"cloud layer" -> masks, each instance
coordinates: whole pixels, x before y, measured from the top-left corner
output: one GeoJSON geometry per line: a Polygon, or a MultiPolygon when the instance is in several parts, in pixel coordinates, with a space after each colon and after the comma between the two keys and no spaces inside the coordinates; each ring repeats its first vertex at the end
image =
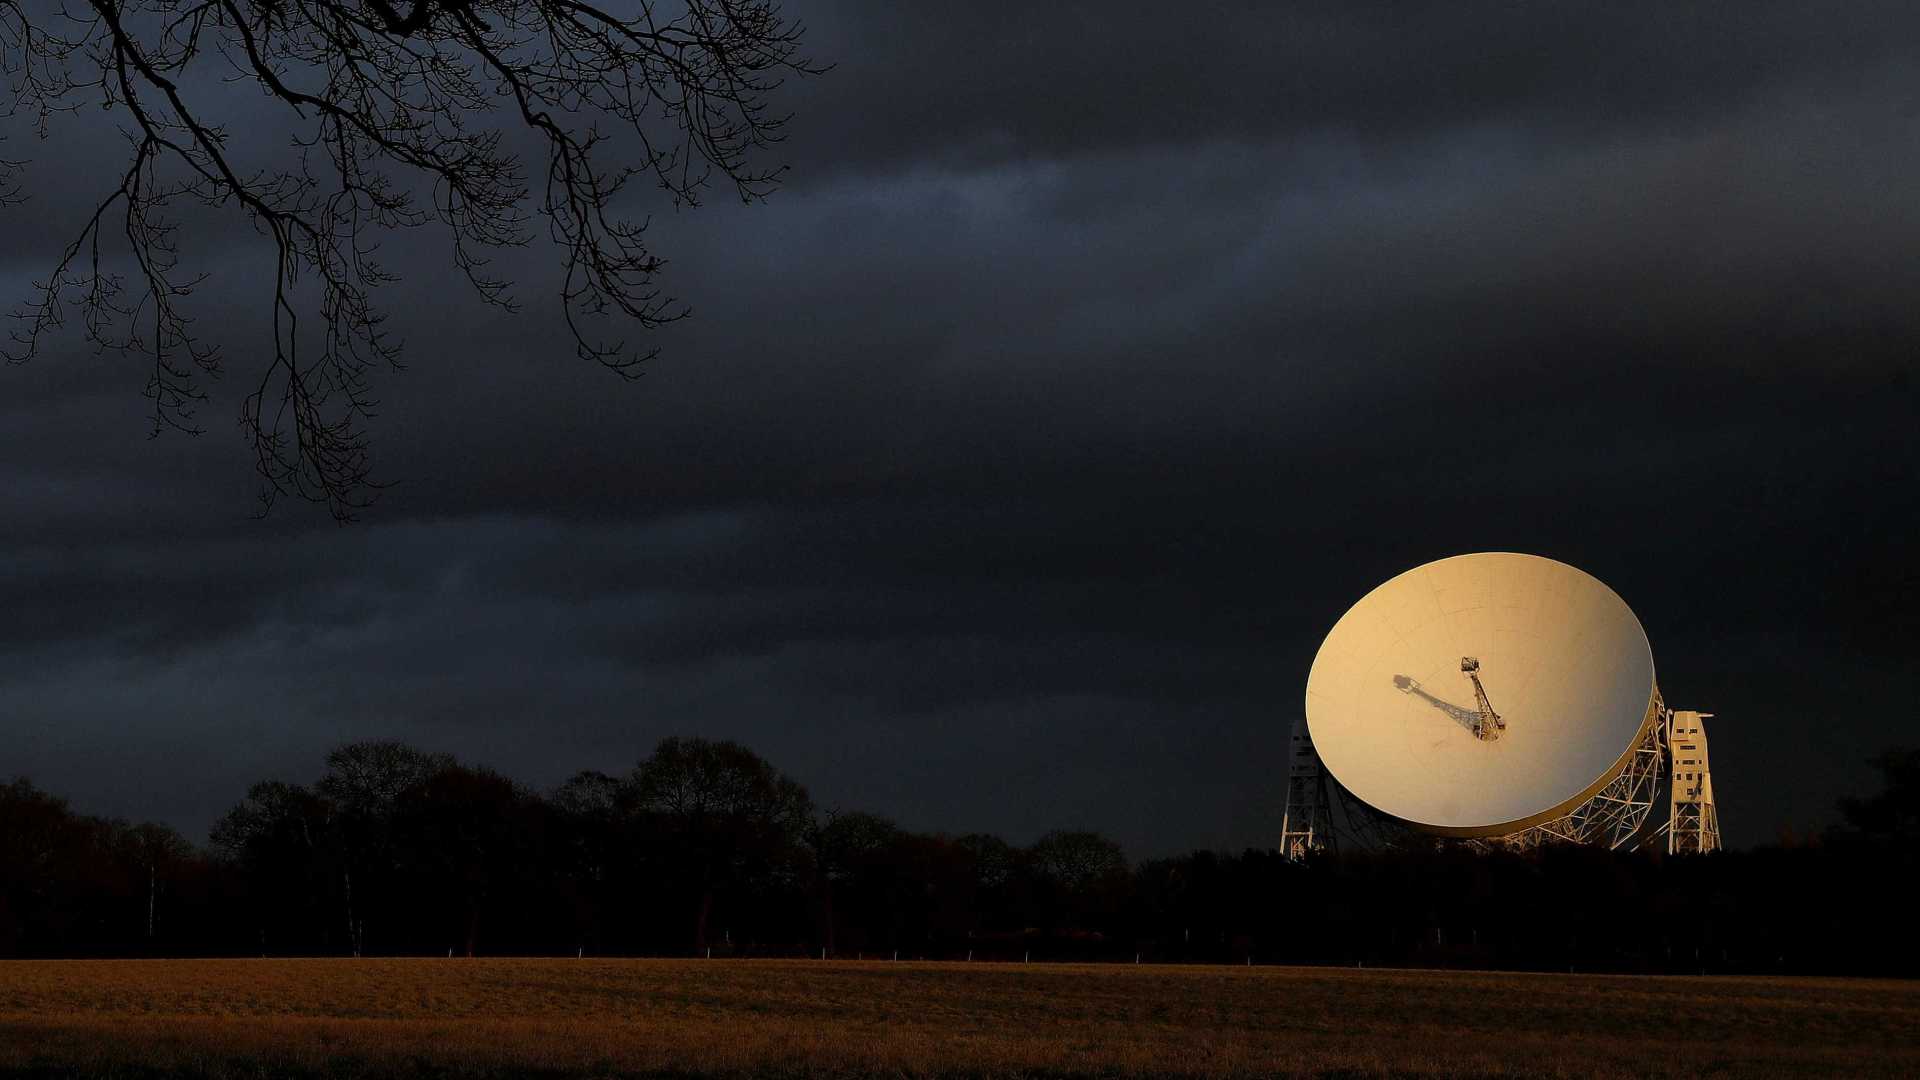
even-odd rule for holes
{"type": "MultiPolygon", "coordinates": [[[[0,772],[26,772],[91,808],[203,826],[257,776],[309,777],[333,741],[397,735],[550,784],[578,767],[624,768],[669,732],[741,737],[833,802],[951,831],[1097,827],[1142,853],[1272,842],[1282,750],[1320,634],[1378,580],[1427,559],[1484,547],[1534,551],[1582,566],[1620,591],[1646,623],[1669,701],[1715,711],[1716,787],[1735,843],[1825,819],[1834,798],[1870,780],[1862,759],[1903,737],[1914,647],[1916,241],[1914,71],[1901,7],[1753,6],[1733,25],[1663,5],[1301,8],[1198,15],[1106,5],[941,9],[826,4],[800,11],[835,72],[791,89],[793,182],[767,204],[661,214],[654,235],[696,317],[659,335],[665,355],[633,386],[556,351],[545,251],[525,253],[526,314],[505,318],[447,286],[437,240],[392,253],[411,368],[381,381],[376,464],[394,486],[364,524],[342,530],[297,506],[251,521],[246,457],[218,392],[202,439],[144,438],[139,366],[70,350],[2,373],[0,583],[0,772]]],[[[263,312],[246,290],[247,238],[208,231],[223,282],[207,289],[207,321],[240,341],[263,312]]],[[[40,159],[39,222],[76,208],[94,172],[40,159]]],[[[7,279],[27,274],[59,236],[8,211],[7,279]]]]}

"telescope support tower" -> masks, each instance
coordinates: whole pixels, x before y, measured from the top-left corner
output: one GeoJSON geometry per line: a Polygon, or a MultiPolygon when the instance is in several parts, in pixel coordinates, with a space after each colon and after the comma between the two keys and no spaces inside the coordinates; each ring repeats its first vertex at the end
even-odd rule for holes
{"type": "Polygon", "coordinates": [[[1291,740],[1289,769],[1280,848],[1285,857],[1296,860],[1304,858],[1310,852],[1333,849],[1335,845],[1329,789],[1333,785],[1313,747],[1305,716],[1296,719],[1291,740]]]}
{"type": "Polygon", "coordinates": [[[1714,714],[1684,710],[1671,713],[1669,737],[1672,748],[1673,770],[1667,838],[1667,852],[1698,854],[1720,850],[1721,843],[1708,759],[1704,720],[1714,714]]]}
{"type": "Polygon", "coordinates": [[[1551,842],[1597,843],[1613,850],[1629,846],[1642,830],[1655,804],[1670,755],[1668,734],[1670,714],[1656,693],[1652,721],[1633,749],[1631,758],[1622,772],[1599,791],[1563,817],[1543,823],[1511,835],[1478,842],[1487,847],[1500,847],[1510,850],[1525,850],[1551,842]]]}

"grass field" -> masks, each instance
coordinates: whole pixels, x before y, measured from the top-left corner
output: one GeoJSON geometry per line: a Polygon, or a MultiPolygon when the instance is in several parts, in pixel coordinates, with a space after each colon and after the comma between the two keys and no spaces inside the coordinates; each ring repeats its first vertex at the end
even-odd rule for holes
{"type": "Polygon", "coordinates": [[[1850,980],[1596,976],[1288,968],[941,964],[774,961],[305,959],[298,960],[0,962],[0,1075],[607,1076],[611,1075],[858,1076],[1392,1075],[1397,1076],[1920,1076],[1920,983],[1850,980]]]}

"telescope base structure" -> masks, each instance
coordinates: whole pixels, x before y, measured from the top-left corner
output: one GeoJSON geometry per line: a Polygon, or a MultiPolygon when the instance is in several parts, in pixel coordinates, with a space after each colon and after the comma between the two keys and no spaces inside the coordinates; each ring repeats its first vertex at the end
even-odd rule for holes
{"type": "Polygon", "coordinates": [[[1336,847],[1336,835],[1333,830],[1329,792],[1335,785],[1320,761],[1314,748],[1303,716],[1296,723],[1290,746],[1290,758],[1286,802],[1283,808],[1281,851],[1288,859],[1301,859],[1312,851],[1330,850],[1336,847]]]}
{"type": "Polygon", "coordinates": [[[1482,847],[1524,851],[1547,843],[1566,842],[1602,845],[1612,850],[1628,846],[1640,832],[1654,806],[1669,755],[1667,733],[1669,712],[1656,700],[1653,720],[1635,747],[1625,769],[1603,788],[1565,816],[1504,837],[1471,842],[1482,847]]]}
{"type": "Polygon", "coordinates": [[[1662,829],[1666,836],[1668,852],[1672,854],[1712,852],[1721,848],[1719,826],[1710,775],[1704,720],[1714,714],[1683,710],[1672,713],[1669,728],[1669,740],[1672,748],[1673,774],[1668,822],[1662,829]]]}
{"type": "MultiPolygon", "coordinates": [[[[1611,850],[1648,846],[1664,837],[1669,853],[1705,853],[1720,849],[1719,825],[1707,765],[1703,719],[1712,713],[1669,710],[1656,696],[1653,719],[1634,747],[1625,768],[1603,788],[1563,816],[1507,835],[1459,841],[1476,850],[1526,851],[1551,843],[1599,844],[1611,850]],[[1667,773],[1672,772],[1667,819],[1648,834],[1646,828],[1667,773]]],[[[1329,791],[1337,793],[1350,834],[1368,847],[1389,847],[1435,839],[1381,814],[1346,792],[1321,764],[1303,718],[1294,732],[1281,850],[1289,859],[1334,847],[1329,791]]]]}

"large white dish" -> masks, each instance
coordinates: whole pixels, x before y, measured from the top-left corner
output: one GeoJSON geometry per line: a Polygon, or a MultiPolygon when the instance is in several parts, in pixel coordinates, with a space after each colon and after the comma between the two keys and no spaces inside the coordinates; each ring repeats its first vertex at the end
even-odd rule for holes
{"type": "Polygon", "coordinates": [[[1643,629],[1624,601],[1600,581],[1573,567],[1540,556],[1495,552],[1455,556],[1412,569],[1373,589],[1338,621],[1319,650],[1308,678],[1305,708],[1311,739],[1324,766],[1350,793],[1379,811],[1429,832],[1454,836],[1501,836],[1562,815],[1599,790],[1623,769],[1656,709],[1657,693],[1651,651],[1643,629]],[[1507,724],[1496,740],[1483,742],[1471,730],[1478,711],[1473,686],[1461,669],[1461,659],[1476,656],[1489,701],[1507,724]]]}

